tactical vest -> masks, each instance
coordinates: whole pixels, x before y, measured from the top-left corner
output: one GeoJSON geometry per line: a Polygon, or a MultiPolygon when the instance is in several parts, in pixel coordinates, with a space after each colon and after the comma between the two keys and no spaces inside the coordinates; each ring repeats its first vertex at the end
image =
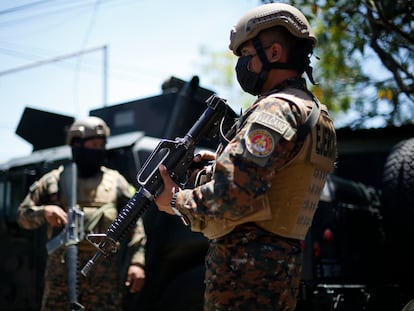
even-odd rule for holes
{"type": "MultiPolygon", "coordinates": [[[[332,171],[336,157],[336,136],[334,128],[326,107],[321,105],[321,111],[318,120],[304,140],[304,144],[296,156],[282,169],[276,173],[271,186],[267,193],[257,198],[252,208],[253,212],[235,220],[218,218],[205,220],[192,224],[192,231],[201,231],[208,239],[216,239],[229,233],[238,225],[249,222],[254,222],[263,229],[284,237],[303,240],[311,224],[328,174],[332,171]]],[[[285,94],[276,93],[269,96],[285,100],[295,105],[300,111],[304,121],[308,111],[315,103],[305,92],[291,88],[285,94]]]]}
{"type": "MultiPolygon", "coordinates": [[[[118,211],[116,206],[118,193],[118,174],[116,171],[102,167],[102,175],[98,175],[87,179],[77,178],[77,204],[84,213],[85,221],[85,229],[86,233],[104,233],[110,225],[116,218],[118,214],[118,211]]],[[[63,192],[62,194],[63,198],[65,195],[63,192]]]]}

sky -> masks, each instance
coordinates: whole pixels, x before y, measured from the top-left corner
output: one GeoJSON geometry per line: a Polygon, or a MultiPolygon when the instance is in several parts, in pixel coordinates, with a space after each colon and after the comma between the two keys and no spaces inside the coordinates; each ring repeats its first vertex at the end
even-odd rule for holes
{"type": "Polygon", "coordinates": [[[261,4],[259,0],[212,0],[208,1],[168,0],[155,1],[151,0],[1,0],[0,8],[0,164],[6,162],[12,158],[29,155],[33,147],[15,133],[24,109],[28,107],[80,118],[88,115],[90,110],[160,94],[162,82],[172,76],[188,81],[195,75],[200,76],[200,85],[219,93],[220,87],[203,80],[200,49],[206,47],[212,51],[224,51],[228,49],[230,28],[249,10],[261,4]]]}

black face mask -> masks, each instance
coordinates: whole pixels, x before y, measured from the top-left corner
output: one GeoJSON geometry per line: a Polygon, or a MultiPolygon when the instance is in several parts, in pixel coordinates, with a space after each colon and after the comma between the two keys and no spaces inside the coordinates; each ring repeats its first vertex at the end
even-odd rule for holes
{"type": "Polygon", "coordinates": [[[263,70],[259,73],[252,72],[248,69],[250,61],[254,57],[251,55],[239,57],[238,61],[236,65],[235,70],[237,75],[237,79],[239,83],[243,90],[252,95],[259,95],[262,90],[263,85],[266,80],[268,70],[263,70]]]}
{"type": "Polygon", "coordinates": [[[105,150],[101,149],[90,149],[79,147],[72,147],[72,154],[74,162],[77,164],[78,168],[79,176],[87,178],[92,176],[98,173],[101,167],[104,163],[105,155],[105,150]]]}

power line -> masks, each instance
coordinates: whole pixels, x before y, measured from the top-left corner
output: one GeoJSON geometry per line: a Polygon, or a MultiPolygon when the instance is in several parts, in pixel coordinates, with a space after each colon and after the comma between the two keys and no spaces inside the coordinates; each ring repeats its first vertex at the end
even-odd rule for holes
{"type": "MultiPolygon", "coordinates": [[[[36,10],[31,9],[30,11],[22,12],[17,16],[11,17],[15,19],[3,20],[5,21],[0,22],[0,26],[10,26],[10,24],[17,24],[21,25],[23,21],[25,24],[32,19],[40,18],[47,19],[48,16],[56,16],[60,14],[71,14],[83,12],[90,9],[91,7],[95,6],[95,3],[82,1],[78,2],[71,0],[73,1],[65,1],[62,3],[54,3],[54,5],[51,5],[40,7],[36,10]]],[[[107,3],[115,0],[100,0],[104,3],[107,3]]],[[[46,1],[51,1],[49,0],[43,0],[46,1]]]]}
{"type": "MultiPolygon", "coordinates": [[[[138,66],[130,63],[126,64],[121,62],[111,62],[112,65],[108,73],[112,78],[124,81],[134,81],[143,79],[147,79],[150,77],[158,79],[159,75],[165,72],[146,66],[138,66]]],[[[19,45],[8,47],[4,47],[10,44],[9,42],[0,41],[0,54],[6,55],[25,60],[34,61],[51,56],[51,50],[40,49],[32,47],[19,45]],[[33,51],[38,50],[38,54],[29,53],[26,51],[33,51]],[[47,56],[39,56],[42,54],[47,54],[47,56]]],[[[88,62],[82,64],[82,72],[96,73],[101,67],[101,63],[93,62],[88,61],[88,62]]],[[[63,62],[55,63],[64,68],[69,68],[72,70],[75,63],[74,62],[65,64],[63,62]]],[[[58,52],[54,51],[55,55],[58,52]]],[[[107,57],[108,61],[109,57],[107,57]]]]}
{"type": "Polygon", "coordinates": [[[88,53],[94,52],[98,50],[103,50],[103,103],[105,107],[107,104],[107,67],[106,69],[107,63],[107,45],[84,50],[48,59],[39,61],[22,66],[6,70],[0,72],[0,77],[5,75],[10,74],[29,69],[44,65],[50,63],[58,62],[65,59],[79,56],[88,53]]]}
{"type": "MultiPolygon", "coordinates": [[[[85,32],[84,38],[81,44],[81,49],[84,49],[89,39],[90,34],[92,31],[95,21],[100,1],[101,0],[96,0],[94,8],[92,14],[90,22],[85,32]]],[[[75,70],[74,94],[76,95],[75,100],[75,105],[78,106],[78,95],[79,75],[81,68],[82,56],[78,57],[77,65],[75,70]]],[[[103,60],[104,58],[104,66],[103,64],[104,72],[104,77],[107,76],[107,48],[105,47],[103,51],[104,55],[103,60]]],[[[103,94],[103,101],[105,107],[107,103],[107,98],[106,91],[103,94]]],[[[103,88],[105,91],[107,88],[107,79],[104,79],[104,84],[103,88]]]]}
{"type": "Polygon", "coordinates": [[[12,8],[1,11],[0,10],[0,15],[8,14],[23,10],[25,10],[32,7],[36,6],[43,3],[52,1],[54,0],[41,0],[43,1],[39,1],[30,3],[16,7],[12,7],[12,8]]]}
{"type": "Polygon", "coordinates": [[[97,50],[101,50],[107,46],[100,46],[102,47],[97,47],[84,50],[52,58],[44,60],[42,60],[32,63],[18,67],[5,70],[0,72],[0,76],[2,76],[20,71],[29,69],[43,65],[50,63],[57,62],[58,62],[65,59],[75,57],[84,54],[93,52],[97,50]]]}

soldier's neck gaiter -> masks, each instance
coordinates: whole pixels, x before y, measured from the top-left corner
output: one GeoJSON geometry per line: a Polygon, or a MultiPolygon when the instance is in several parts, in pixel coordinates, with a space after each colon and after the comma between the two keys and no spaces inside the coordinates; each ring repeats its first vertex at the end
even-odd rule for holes
{"type": "Polygon", "coordinates": [[[79,176],[86,178],[95,175],[100,169],[100,168],[104,163],[105,154],[105,150],[101,149],[90,149],[79,147],[72,147],[72,154],[74,162],[77,164],[78,168],[79,176]]]}

